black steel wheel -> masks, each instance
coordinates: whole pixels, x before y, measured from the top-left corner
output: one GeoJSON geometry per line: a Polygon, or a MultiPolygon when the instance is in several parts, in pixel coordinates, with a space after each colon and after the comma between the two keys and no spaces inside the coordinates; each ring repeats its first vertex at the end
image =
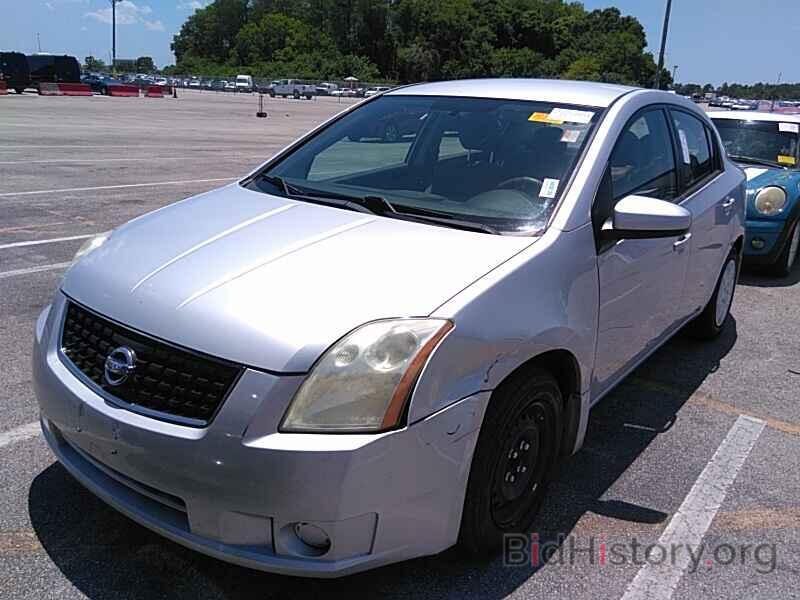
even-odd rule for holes
{"type": "Polygon", "coordinates": [[[486,413],[473,459],[465,501],[460,534],[460,544],[470,552],[484,555],[493,553],[501,547],[504,533],[528,532],[543,501],[550,481],[557,465],[563,430],[563,398],[557,383],[549,373],[539,369],[530,369],[505,382],[493,395],[486,413]]]}

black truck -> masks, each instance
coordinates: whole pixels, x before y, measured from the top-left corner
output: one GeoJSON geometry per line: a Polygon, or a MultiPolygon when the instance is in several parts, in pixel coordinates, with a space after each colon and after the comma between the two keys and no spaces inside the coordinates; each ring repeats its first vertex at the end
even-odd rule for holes
{"type": "Polygon", "coordinates": [[[75,57],[66,55],[33,54],[26,57],[30,72],[31,85],[38,88],[40,83],[80,83],[80,65],[75,57]]]}
{"type": "Polygon", "coordinates": [[[31,82],[30,77],[30,71],[26,57],[24,54],[16,52],[0,52],[0,79],[6,82],[8,89],[13,89],[19,94],[23,93],[26,88],[30,86],[31,82]]]}

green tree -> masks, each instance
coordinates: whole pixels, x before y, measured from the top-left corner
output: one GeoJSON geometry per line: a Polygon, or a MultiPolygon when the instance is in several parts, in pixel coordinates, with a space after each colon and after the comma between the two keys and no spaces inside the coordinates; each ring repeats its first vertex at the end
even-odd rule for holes
{"type": "Polygon", "coordinates": [[[90,55],[90,56],[85,57],[84,64],[87,71],[107,71],[107,65],[101,60],[94,57],[90,55]]]}
{"type": "Polygon", "coordinates": [[[152,73],[157,71],[156,67],[152,58],[148,56],[144,56],[136,59],[136,71],[140,73],[152,73]]]}

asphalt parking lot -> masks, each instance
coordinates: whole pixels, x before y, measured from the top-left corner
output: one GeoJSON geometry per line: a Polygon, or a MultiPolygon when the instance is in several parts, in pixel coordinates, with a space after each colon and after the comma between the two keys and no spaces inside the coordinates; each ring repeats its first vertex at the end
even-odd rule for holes
{"type": "Polygon", "coordinates": [[[593,410],[585,447],[564,466],[539,519],[537,532],[541,545],[568,535],[546,563],[514,567],[467,559],[455,550],[334,581],[309,580],[258,573],[216,561],[169,542],[120,515],[82,488],[54,459],[38,432],[37,409],[31,386],[30,350],[34,324],[82,239],[165,205],[224,184],[245,173],[307,129],[347,106],[329,97],[310,102],[264,98],[269,119],[256,119],[257,97],[182,91],[179,99],[69,98],[8,95],[0,98],[0,470],[0,598],[280,598],[329,594],[376,597],[570,598],[574,599],[668,598],[674,587],[673,598],[800,598],[800,299],[800,264],[786,280],[745,272],[738,288],[731,318],[720,338],[705,345],[678,335],[593,410]],[[664,544],[676,530],[704,545],[703,554],[679,571],[644,561],[642,549],[659,541],[664,544]],[[625,548],[624,561],[603,553],[614,543],[625,548]],[[721,464],[734,476],[723,482],[717,475],[721,464]]]}

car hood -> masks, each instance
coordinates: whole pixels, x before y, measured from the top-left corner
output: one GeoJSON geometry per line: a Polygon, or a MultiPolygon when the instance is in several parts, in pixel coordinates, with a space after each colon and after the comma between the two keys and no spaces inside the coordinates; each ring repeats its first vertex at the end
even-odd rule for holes
{"type": "Polygon", "coordinates": [[[741,165],[747,177],[747,214],[749,218],[776,220],[783,221],[793,212],[795,203],[800,202],[800,171],[766,167],[760,167],[749,165],[741,165]],[[758,191],[767,186],[776,186],[781,187],[787,192],[787,206],[780,214],[773,217],[768,217],[756,211],[754,204],[755,196],[758,191]]]}
{"type": "Polygon", "coordinates": [[[61,289],[76,301],[113,320],[166,341],[249,366],[277,372],[305,372],[328,346],[357,326],[374,319],[426,315],[499,264],[532,243],[535,239],[484,234],[398,220],[292,200],[247,190],[234,184],[166,207],[133,220],[115,231],[105,244],[82,259],[66,273],[61,289]]]}

